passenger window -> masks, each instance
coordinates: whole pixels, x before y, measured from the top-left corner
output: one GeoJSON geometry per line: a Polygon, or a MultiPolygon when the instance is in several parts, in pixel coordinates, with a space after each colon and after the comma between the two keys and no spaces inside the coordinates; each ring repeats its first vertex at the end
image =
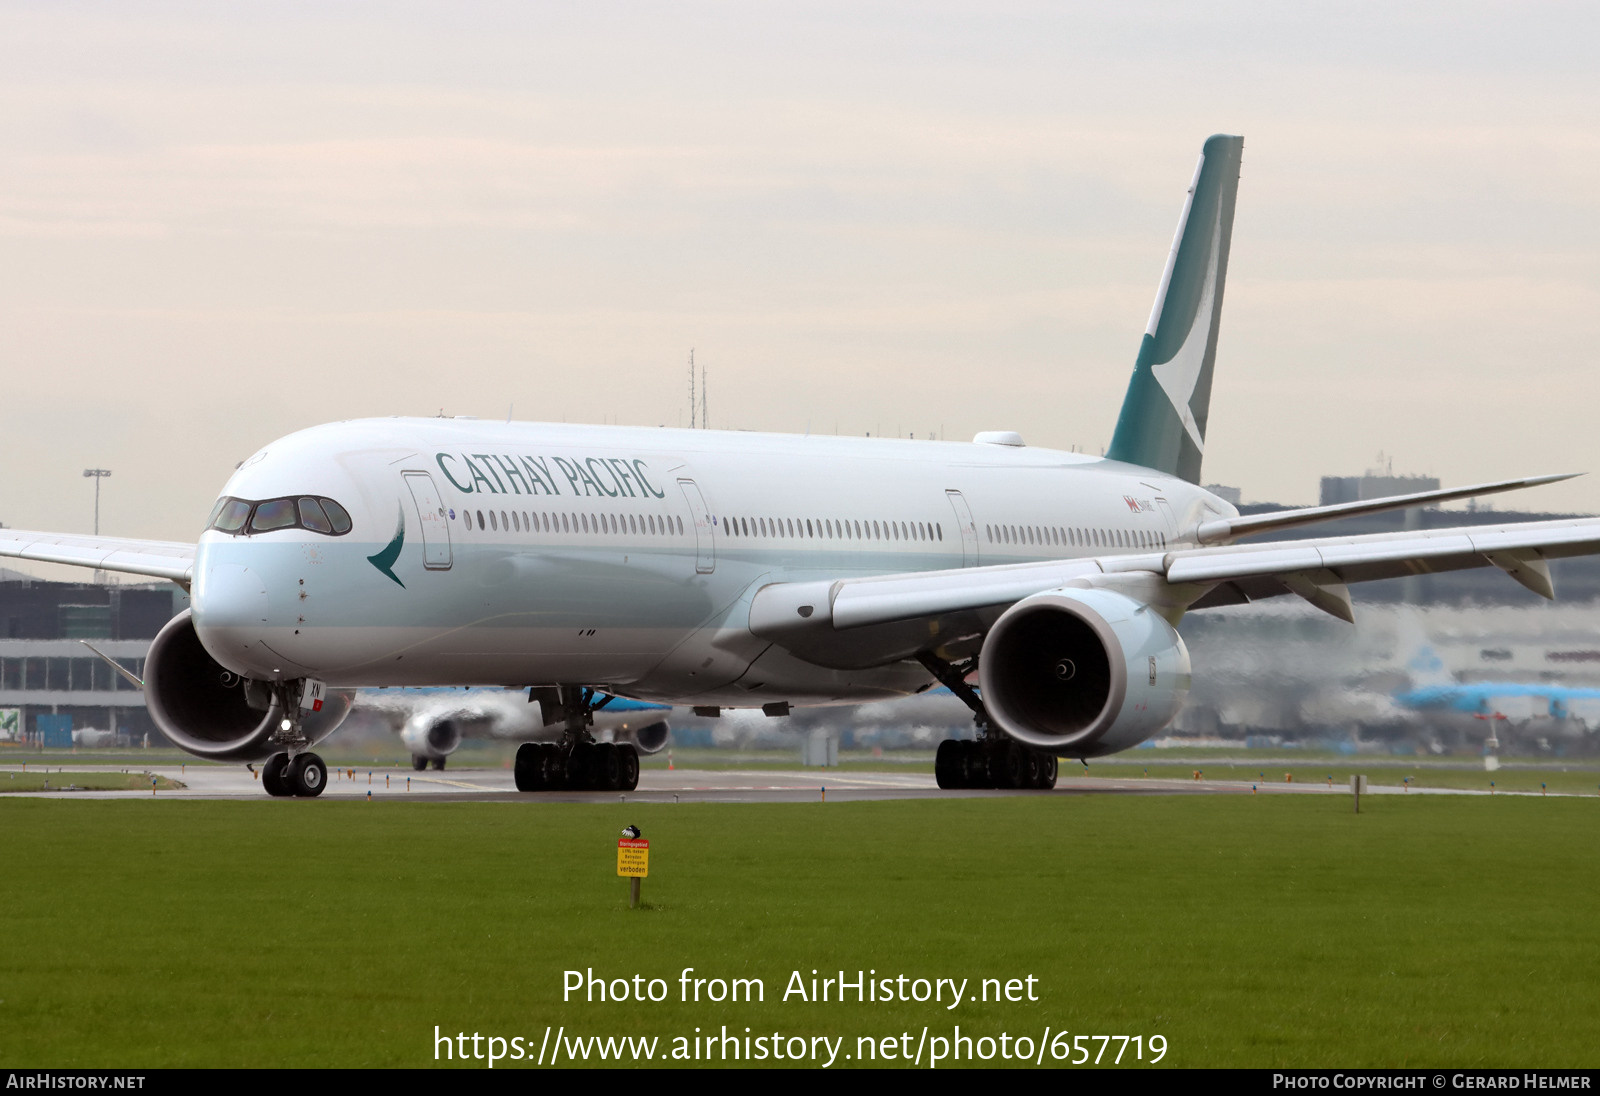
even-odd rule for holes
{"type": "Polygon", "coordinates": [[[257,533],[292,527],[298,524],[295,505],[292,500],[280,499],[259,503],[250,526],[252,532],[257,533]]]}
{"type": "Polygon", "coordinates": [[[225,499],[218,515],[213,524],[221,532],[236,533],[243,529],[250,514],[251,504],[245,500],[235,499],[225,499]]]}
{"type": "Polygon", "coordinates": [[[332,526],[315,498],[300,498],[297,504],[299,513],[300,523],[307,529],[326,534],[332,534],[332,526]]]}
{"type": "Polygon", "coordinates": [[[353,526],[352,519],[344,507],[333,499],[321,498],[320,503],[331,524],[335,535],[343,535],[349,532],[353,526]]]}

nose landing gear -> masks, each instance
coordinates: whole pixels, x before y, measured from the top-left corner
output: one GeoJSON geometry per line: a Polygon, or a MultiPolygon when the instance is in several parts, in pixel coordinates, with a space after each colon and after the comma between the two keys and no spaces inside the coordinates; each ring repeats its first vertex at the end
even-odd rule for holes
{"type": "Polygon", "coordinates": [[[271,755],[262,767],[261,782],[264,789],[273,797],[297,797],[312,798],[320,795],[327,784],[327,767],[320,757],[303,749],[310,743],[303,732],[300,718],[302,694],[309,686],[305,680],[271,684],[273,703],[285,714],[279,727],[270,738],[273,743],[287,748],[271,755]]]}

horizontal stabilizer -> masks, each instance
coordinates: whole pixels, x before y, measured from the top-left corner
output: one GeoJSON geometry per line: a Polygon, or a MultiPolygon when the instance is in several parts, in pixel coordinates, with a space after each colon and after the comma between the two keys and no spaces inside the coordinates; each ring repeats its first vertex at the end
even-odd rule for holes
{"type": "Polygon", "coordinates": [[[1243,537],[1338,519],[1430,505],[1547,484],[1574,478],[1582,473],[1569,473],[1530,477],[1366,500],[1210,521],[1201,524],[1195,533],[1199,542],[1206,545],[1224,543],[1243,537]]]}

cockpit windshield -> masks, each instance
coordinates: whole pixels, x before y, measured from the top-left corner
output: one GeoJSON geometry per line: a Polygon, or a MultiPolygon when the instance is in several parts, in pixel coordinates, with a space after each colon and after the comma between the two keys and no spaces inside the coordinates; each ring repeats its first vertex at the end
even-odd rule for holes
{"type": "Polygon", "coordinates": [[[210,527],[229,533],[237,533],[243,529],[250,515],[251,505],[248,501],[226,497],[219,504],[210,527]]]}
{"type": "Polygon", "coordinates": [[[301,528],[324,535],[339,536],[348,533],[353,525],[347,510],[333,499],[324,497],[299,496],[257,501],[226,497],[220,500],[212,513],[208,528],[236,535],[250,535],[292,528],[301,528]]]}

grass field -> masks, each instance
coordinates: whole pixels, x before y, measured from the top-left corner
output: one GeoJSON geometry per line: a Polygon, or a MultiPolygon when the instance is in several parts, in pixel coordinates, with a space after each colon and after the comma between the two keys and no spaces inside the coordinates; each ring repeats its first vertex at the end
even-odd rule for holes
{"type": "Polygon", "coordinates": [[[10,1066],[431,1065],[434,1028],[539,1039],[547,1023],[577,1035],[692,1034],[694,1028],[846,1036],[845,1054],[862,1035],[1011,1032],[1165,1036],[1168,1066],[1591,1066],[1600,1062],[1600,936],[1593,931],[1595,880],[1600,877],[1600,803],[1589,799],[1382,797],[1354,816],[1347,797],[1063,796],[968,800],[769,805],[661,805],[3,800],[6,892],[0,971],[0,1059],[10,1066]],[[1037,1003],[817,1004],[780,1000],[792,970],[959,978],[1037,978],[1037,1003]],[[673,991],[663,1004],[562,1003],[562,971],[592,968],[608,977],[661,977],[673,991]],[[626,909],[626,883],[615,876],[615,837],[631,821],[653,842],[644,909],[626,909]],[[703,977],[764,979],[764,1003],[678,1003],[679,970],[688,965],[703,977]]]}
{"type": "Polygon", "coordinates": [[[158,790],[168,790],[185,786],[180,782],[138,771],[115,771],[87,772],[74,770],[67,773],[41,771],[0,773],[0,794],[11,792],[30,792],[68,788],[97,791],[120,790],[149,790],[153,779],[158,790]]]}

